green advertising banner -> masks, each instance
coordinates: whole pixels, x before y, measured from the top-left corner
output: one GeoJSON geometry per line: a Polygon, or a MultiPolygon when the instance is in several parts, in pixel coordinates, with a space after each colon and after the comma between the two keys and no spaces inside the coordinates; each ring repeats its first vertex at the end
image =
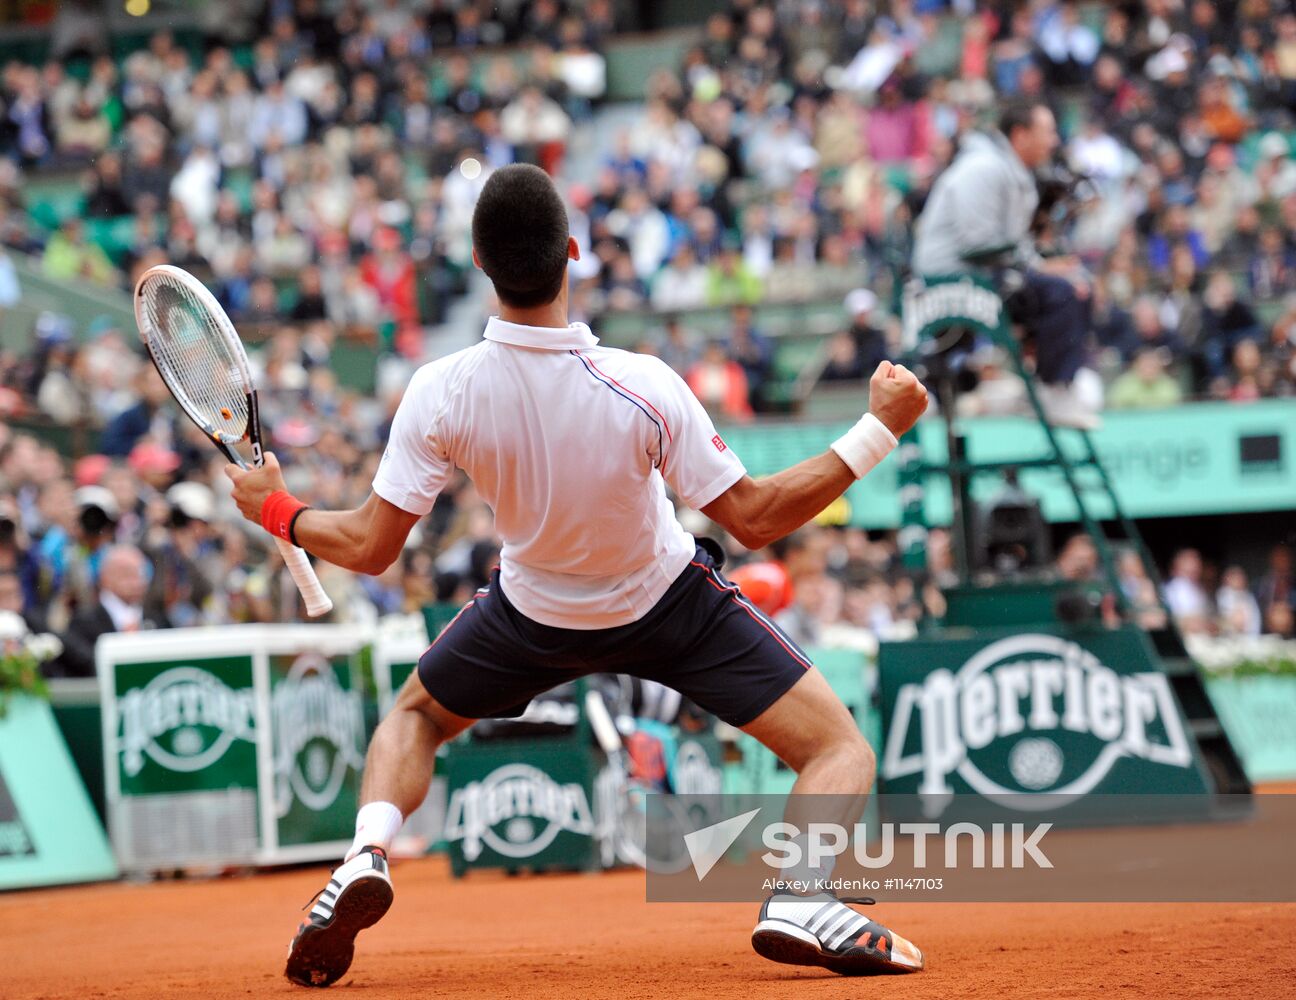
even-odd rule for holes
{"type": "Polygon", "coordinates": [[[189,657],[181,661],[117,663],[114,678],[118,787],[120,795],[171,793],[257,787],[257,725],[252,656],[189,657]]]}
{"type": "Polygon", "coordinates": [[[644,819],[647,796],[664,784],[679,795],[720,795],[724,785],[723,756],[718,739],[710,733],[684,733],[675,725],[639,719],[633,732],[625,736],[626,751],[651,777],[632,779],[629,760],[603,754],[582,726],[569,735],[455,742],[448,747],[445,770],[449,792],[443,832],[456,876],[472,868],[502,868],[506,870],[581,870],[645,864],[644,819]]]}
{"type": "Polygon", "coordinates": [[[261,768],[259,741],[266,723],[258,701],[256,660],[251,652],[223,651],[212,643],[187,640],[188,629],[162,633],[105,636],[97,645],[104,743],[105,793],[109,829],[119,862],[125,870],[153,870],[184,865],[250,863],[256,858],[260,838],[261,768]]]}
{"type": "Polygon", "coordinates": [[[489,867],[513,870],[583,870],[599,867],[594,811],[595,781],[600,765],[593,750],[561,737],[544,740],[504,740],[453,745],[448,755],[446,773],[450,789],[444,834],[449,847],[453,872],[460,874],[469,867],[489,867]]]}
{"type": "Polygon", "coordinates": [[[9,700],[7,713],[0,721],[0,890],[111,879],[119,874],[107,840],[55,722],[49,705],[40,699],[16,695],[9,700]]]}
{"type": "MultiPolygon", "coordinates": [[[[1116,492],[1127,513],[1138,518],[1293,509],[1296,505],[1296,400],[1276,399],[1244,404],[1210,402],[1153,411],[1115,411],[1104,413],[1102,429],[1093,433],[1095,447],[1114,481],[1116,492]]],[[[824,450],[849,425],[833,424],[726,427],[723,436],[755,476],[770,474],[824,450]]],[[[1022,417],[982,418],[963,421],[971,461],[1039,458],[1046,453],[1046,438],[1035,421],[1022,417]]],[[[869,528],[894,528],[900,525],[900,500],[895,455],[847,492],[850,523],[869,528]]],[[[1045,517],[1054,523],[1078,520],[1074,501],[1059,470],[1026,470],[1021,473],[1022,487],[1041,498],[1045,517]]],[[[949,484],[940,477],[927,477],[926,516],[931,525],[950,522],[949,484]]],[[[944,460],[946,443],[944,424],[934,417],[920,423],[919,436],[925,460],[944,460]]],[[[978,477],[973,496],[991,496],[998,487],[994,477],[978,477]]],[[[1079,456],[1082,450],[1073,432],[1060,431],[1065,446],[1079,456]]],[[[1093,514],[1101,519],[1110,516],[1110,509],[1095,494],[1093,514]]]]}
{"type": "Polygon", "coordinates": [[[882,645],[878,655],[885,740],[879,768],[881,792],[943,795],[962,793],[1009,797],[1024,804],[1040,793],[1081,796],[1093,793],[1205,793],[1210,790],[1199,755],[1166,675],[1155,666],[1146,636],[1130,626],[1112,630],[992,629],[964,630],[965,637],[920,639],[882,645]]]}
{"type": "Polygon", "coordinates": [[[313,650],[294,655],[280,654],[270,656],[271,697],[274,756],[275,810],[279,845],[289,846],[319,842],[349,840],[353,833],[366,740],[362,696],[354,684],[352,664],[348,657],[327,658],[313,650]]]}
{"type": "Polygon", "coordinates": [[[113,844],[122,867],[131,871],[305,861],[336,857],[351,838],[367,733],[357,665],[373,635],[367,629],[335,625],[251,625],[212,629],[183,629],[103,636],[95,653],[103,704],[105,795],[113,844]]]}

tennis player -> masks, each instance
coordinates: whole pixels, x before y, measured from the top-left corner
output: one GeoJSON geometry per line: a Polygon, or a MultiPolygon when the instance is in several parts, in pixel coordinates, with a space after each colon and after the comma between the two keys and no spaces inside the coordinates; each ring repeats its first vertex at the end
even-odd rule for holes
{"type": "MultiPolygon", "coordinates": [[[[253,470],[226,467],[242,514],[320,558],[359,573],[380,574],[398,557],[411,529],[461,467],[493,510],[503,544],[500,568],[427,649],[368,748],[354,843],[291,943],[286,975],[296,983],[323,987],[337,981],[351,964],[355,936],[383,916],[394,897],[385,855],[400,826],[428,792],[437,747],[481,718],[518,716],[535,695],[586,673],[622,673],[664,683],[759,740],[799,774],[793,791],[864,798],[874,781],[875,756],[850,715],[803,651],[720,574],[722,554],[714,542],[696,540],[679,525],[665,488],[756,550],[802,526],[877,464],[926,410],[927,392],[907,369],[883,361],[870,382],[869,412],[824,453],[763,479],[752,479],[681,378],[658,358],[602,347],[586,325],[568,322],[568,261],[580,259],[561,198],[543,170],[518,164],[495,171],[483,189],[472,220],[473,258],[493,282],[501,306],[479,344],[421,367],[402,397],[369,499],[355,510],[332,512],[310,509],[288,493],[276,458],[253,470]]],[[[774,894],[762,906],[752,943],[766,958],[853,973],[919,970],[924,958],[914,945],[830,895],[774,894]]]]}

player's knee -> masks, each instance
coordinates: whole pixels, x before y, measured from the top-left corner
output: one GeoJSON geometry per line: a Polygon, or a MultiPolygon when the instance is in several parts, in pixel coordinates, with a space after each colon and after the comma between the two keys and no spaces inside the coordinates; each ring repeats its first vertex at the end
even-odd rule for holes
{"type": "Polygon", "coordinates": [[[871,785],[876,772],[876,759],[874,751],[862,734],[857,731],[842,734],[835,742],[832,752],[840,767],[849,773],[857,775],[867,785],[871,785]]]}

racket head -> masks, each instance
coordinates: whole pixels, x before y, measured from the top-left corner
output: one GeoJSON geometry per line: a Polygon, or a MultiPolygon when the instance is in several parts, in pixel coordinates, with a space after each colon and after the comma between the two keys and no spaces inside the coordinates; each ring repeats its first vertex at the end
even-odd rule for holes
{"type": "Polygon", "coordinates": [[[183,412],[232,460],[244,464],[233,446],[250,438],[259,453],[259,429],[257,425],[254,389],[246,352],[228,316],[207,287],[191,274],[173,265],[163,264],[145,270],[136,285],[133,301],[138,330],[156,369],[183,412]]]}

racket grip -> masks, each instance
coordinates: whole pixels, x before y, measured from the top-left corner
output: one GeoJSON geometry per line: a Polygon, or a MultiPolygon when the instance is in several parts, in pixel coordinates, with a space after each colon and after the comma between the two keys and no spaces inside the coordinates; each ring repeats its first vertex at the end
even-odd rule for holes
{"type": "Polygon", "coordinates": [[[322,587],[304,551],[281,538],[275,538],[286,565],[306,604],[307,614],[311,617],[318,617],[332,611],[333,603],[322,587]]]}

